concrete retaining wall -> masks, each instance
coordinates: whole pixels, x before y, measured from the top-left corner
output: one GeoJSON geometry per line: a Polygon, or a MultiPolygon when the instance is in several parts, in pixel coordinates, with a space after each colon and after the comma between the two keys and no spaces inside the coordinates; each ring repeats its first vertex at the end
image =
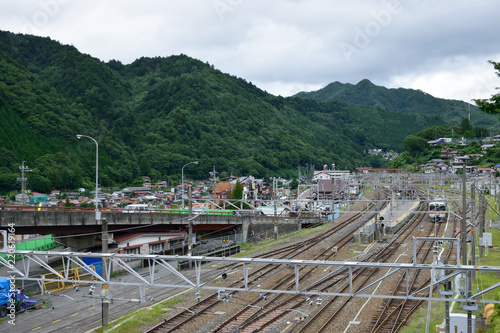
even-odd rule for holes
{"type": "Polygon", "coordinates": [[[253,243],[268,240],[276,239],[276,232],[278,232],[278,236],[282,236],[293,232],[301,230],[301,222],[282,221],[277,223],[271,222],[254,222],[249,224],[247,234],[246,242],[253,243]]]}

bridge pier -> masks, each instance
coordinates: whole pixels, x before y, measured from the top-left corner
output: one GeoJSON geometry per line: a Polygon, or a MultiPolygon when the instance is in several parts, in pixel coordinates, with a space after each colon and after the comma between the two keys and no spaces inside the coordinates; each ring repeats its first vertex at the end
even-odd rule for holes
{"type": "Polygon", "coordinates": [[[250,221],[246,220],[244,220],[241,225],[236,225],[237,233],[241,233],[243,236],[242,242],[248,243],[248,232],[250,225],[250,221]]]}
{"type": "MultiPolygon", "coordinates": [[[[82,251],[100,245],[100,244],[101,243],[97,244],[96,239],[96,235],[89,235],[85,236],[77,236],[71,237],[57,238],[57,242],[69,247],[74,251],[82,251]]],[[[53,235],[56,237],[59,235],[53,235]]]]}

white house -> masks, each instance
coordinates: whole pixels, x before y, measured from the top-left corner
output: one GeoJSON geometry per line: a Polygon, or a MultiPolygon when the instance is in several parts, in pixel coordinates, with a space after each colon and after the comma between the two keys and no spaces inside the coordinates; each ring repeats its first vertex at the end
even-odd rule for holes
{"type": "MultiPolygon", "coordinates": [[[[113,252],[123,254],[164,254],[166,253],[171,254],[178,248],[184,246],[186,234],[185,232],[160,232],[156,233],[138,233],[121,235],[114,237],[114,241],[117,247],[115,248],[113,252]]],[[[130,265],[133,267],[137,267],[141,265],[141,260],[134,262],[130,261],[130,265]]]]}

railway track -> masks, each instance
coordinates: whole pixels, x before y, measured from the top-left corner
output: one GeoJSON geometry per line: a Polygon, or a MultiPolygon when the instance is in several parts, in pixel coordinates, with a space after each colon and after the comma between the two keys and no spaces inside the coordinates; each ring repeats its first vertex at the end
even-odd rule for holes
{"type": "MultiPolygon", "coordinates": [[[[246,308],[234,314],[231,318],[215,328],[210,332],[229,332],[237,330],[241,332],[248,332],[263,331],[267,328],[271,329],[276,320],[288,314],[284,309],[305,313],[300,310],[302,306],[307,306],[315,301],[307,298],[297,295],[292,296],[280,302],[276,301],[287,297],[279,294],[271,300],[265,303],[258,299],[253,302],[246,308]]],[[[348,302],[348,300],[335,311],[333,315],[328,310],[336,305],[341,297],[332,297],[324,301],[327,303],[322,303],[317,312],[305,321],[298,331],[310,332],[331,331],[327,329],[328,325],[348,302]]],[[[335,273],[329,275],[315,284],[307,287],[310,289],[318,290],[320,294],[327,291],[332,292],[336,291],[341,292],[345,292],[349,286],[349,275],[347,269],[338,269],[335,273]]],[[[353,272],[352,279],[358,283],[360,288],[363,286],[371,279],[375,269],[358,269],[353,272]]],[[[370,257],[362,261],[376,261],[391,254],[397,247],[391,246],[387,246],[387,250],[382,253],[374,251],[370,257]]],[[[324,274],[315,269],[301,275],[300,280],[305,280],[308,274],[324,274]]],[[[315,302],[320,302],[321,296],[315,302]]],[[[317,258],[325,254],[321,253],[317,258]]],[[[292,282],[289,287],[293,286],[292,282]]]]}
{"type": "MultiPolygon", "coordinates": [[[[297,324],[298,332],[329,332],[336,331],[332,324],[341,321],[340,316],[352,301],[353,297],[339,297],[335,296],[325,300],[318,309],[309,316],[303,323],[297,324]]],[[[266,322],[265,318],[272,312],[277,313],[286,306],[292,310],[298,309],[308,300],[303,300],[297,301],[298,296],[294,296],[276,306],[272,309],[268,309],[262,316],[257,318],[258,310],[252,310],[252,316],[243,321],[239,322],[238,330],[242,332],[251,332],[258,328],[259,332],[263,330],[277,319],[274,317],[266,322]]],[[[412,222],[408,223],[407,227],[403,230],[387,245],[383,251],[374,254],[363,260],[370,261],[385,261],[396,252],[398,247],[412,235],[413,235],[424,219],[428,218],[425,213],[421,213],[414,218],[412,222]]],[[[352,273],[352,278],[355,292],[359,291],[369,283],[377,273],[377,269],[360,269],[352,273]]],[[[399,312],[399,317],[403,324],[420,304],[408,301],[398,307],[404,310],[399,312]]],[[[346,276],[342,277],[337,276],[336,282],[323,287],[319,290],[332,291],[334,287],[338,292],[346,292],[349,285],[346,281],[346,276]]],[[[429,242],[424,242],[420,244],[417,257],[420,263],[428,259],[433,247],[429,242]]],[[[417,275],[412,279],[414,287],[418,289],[428,284],[431,280],[427,279],[423,279],[417,275]]],[[[436,231],[430,223],[425,230],[427,236],[431,236],[436,231]]],[[[216,329],[211,332],[231,332],[216,329]]],[[[237,313],[236,317],[241,313],[237,313]]],[[[268,306],[262,308],[268,308],[268,306]]]]}
{"type": "MultiPolygon", "coordinates": [[[[379,332],[397,332],[409,321],[410,317],[419,307],[425,301],[410,299],[389,299],[382,303],[373,318],[370,332],[374,333],[379,332]]],[[[424,288],[430,285],[431,281],[430,271],[419,271],[417,270],[412,272],[410,277],[406,277],[402,273],[390,294],[401,296],[411,294],[424,288]]],[[[420,243],[417,249],[417,263],[431,262],[435,259],[431,250],[435,249],[432,242],[426,241],[420,243]]],[[[433,236],[435,237],[444,236],[443,232],[444,227],[444,223],[434,223],[432,228],[427,233],[427,237],[433,236]]],[[[456,256],[454,250],[454,243],[451,244],[446,251],[444,259],[451,263],[456,261],[456,256]]],[[[454,230],[453,238],[460,235],[457,231],[458,219],[454,215],[451,220],[452,225],[451,230],[454,230]]],[[[428,297],[430,290],[425,288],[426,292],[420,292],[419,297],[428,297]]]]}
{"type": "MultiPolygon", "coordinates": [[[[373,202],[363,210],[363,212],[355,214],[341,222],[338,223],[318,237],[313,238],[282,248],[259,255],[259,257],[275,257],[291,259],[299,256],[311,258],[311,256],[317,260],[326,260],[332,256],[331,246],[316,253],[308,256],[307,254],[313,252],[315,247],[323,242],[332,238],[337,234],[341,234],[336,243],[338,248],[342,248],[346,244],[351,243],[353,236],[349,228],[355,228],[354,222],[358,221],[364,214],[366,219],[374,216],[368,212],[374,208],[373,202]]],[[[221,303],[216,292],[199,302],[208,304],[200,307],[194,305],[184,310],[160,323],[146,332],[168,332],[181,331],[184,326],[189,323],[195,313],[196,315],[196,320],[203,322],[203,316],[208,310],[221,303]]],[[[259,304],[263,301],[279,303],[282,296],[271,297],[271,295],[264,294],[244,308],[244,311],[238,313],[212,331],[225,331],[229,327],[234,326],[235,321],[245,318],[251,318],[251,320],[247,319],[245,325],[261,321],[265,327],[274,320],[281,317],[286,313],[282,310],[277,310],[263,315],[269,319],[262,319],[262,310],[269,306],[259,304]]],[[[284,285],[288,283],[290,288],[290,280],[295,273],[288,273],[286,267],[278,268],[276,265],[266,265],[248,275],[252,280],[252,288],[256,288],[260,283],[273,283],[275,287],[284,285]]],[[[228,272],[234,269],[235,265],[227,265],[220,268],[223,272],[228,272]]],[[[312,273],[302,269],[301,281],[303,281],[312,273]]],[[[225,296],[233,299],[237,299],[239,293],[233,292],[225,296]]],[[[243,280],[239,280],[231,286],[241,285],[243,280]]],[[[241,328],[241,324],[236,325],[241,328]]]]}
{"type": "MultiPolygon", "coordinates": [[[[207,315],[207,319],[199,318],[202,312],[196,312],[196,321],[213,322],[210,326],[205,325],[203,332],[262,332],[276,330],[285,317],[289,319],[298,313],[304,320],[294,326],[294,332],[331,332],[342,323],[343,327],[347,326],[346,322],[350,317],[343,315],[354,302],[354,297],[322,297],[321,292],[343,292],[349,288],[348,278],[352,278],[354,293],[364,289],[384,273],[372,268],[353,270],[350,277],[347,269],[340,268],[333,272],[323,272],[318,268],[301,268],[299,279],[301,295],[265,294],[260,292],[258,297],[240,299],[245,305],[236,311],[230,311],[227,305],[218,304],[211,308],[215,312],[218,308],[220,313],[233,312],[231,316],[214,323],[214,316],[207,315]],[[325,276],[315,284],[307,285],[307,278],[312,275],[325,276]],[[315,304],[321,305],[312,310],[310,306],[315,304]]],[[[434,224],[422,222],[429,217],[424,213],[419,213],[395,235],[389,238],[386,244],[379,245],[377,249],[364,256],[360,261],[390,262],[398,253],[398,249],[412,236],[427,237],[442,231],[434,229],[434,224]],[[420,230],[422,224],[426,226],[424,230],[420,230]]],[[[389,317],[394,318],[392,324],[388,321],[377,325],[381,328],[375,328],[375,318],[368,329],[376,332],[397,331],[408,319],[420,304],[408,300],[398,305],[394,303],[391,307],[395,309],[389,317]]],[[[304,253],[309,252],[319,243],[341,232],[345,232],[347,225],[352,223],[352,220],[344,224],[339,224],[339,228],[327,232],[315,241],[303,242],[262,255],[270,257],[293,258],[300,256],[294,251],[302,249],[301,258],[304,253]]],[[[272,276],[261,277],[253,285],[266,284],[264,289],[295,287],[294,273],[281,266],[272,271],[272,276]]],[[[432,242],[422,242],[419,247],[417,257],[419,262],[432,261],[433,247],[432,242]]],[[[413,290],[419,290],[430,283],[430,279],[418,274],[411,278],[413,290]]],[[[174,324],[165,322],[165,324],[146,332],[181,332],[183,325],[170,329],[174,324]]],[[[346,233],[342,237],[338,236],[335,243],[330,240],[330,245],[338,246],[339,251],[352,240],[352,234],[346,233]]],[[[330,248],[315,251],[314,260],[329,260],[333,255],[330,248]]],[[[235,292],[232,299],[235,303],[239,298],[235,292]]],[[[416,211],[426,211],[426,207],[419,207],[416,211]]],[[[394,293],[402,293],[401,289],[394,288],[394,293]]],[[[194,320],[192,312],[189,317],[194,320]]],[[[223,269],[232,269],[230,266],[223,269]]],[[[435,226],[441,228],[441,224],[435,226]]]]}
{"type": "MultiPolygon", "coordinates": [[[[239,292],[227,293],[231,301],[231,305],[223,303],[216,293],[211,294],[184,310],[158,324],[146,332],[193,332],[193,326],[187,325],[194,322],[211,323],[199,332],[258,332],[275,329],[281,323],[283,318],[290,318],[292,313],[297,314],[304,318],[306,312],[311,312],[309,317],[297,326],[300,332],[331,332],[332,322],[347,320],[343,318],[338,320],[353,301],[351,298],[339,297],[323,298],[320,305],[312,312],[310,303],[318,302],[318,298],[297,295],[293,296],[259,293],[259,297],[250,298],[241,296],[239,292]],[[232,312],[232,316],[214,321],[214,313],[225,313],[232,312]],[[231,311],[237,302],[246,304],[237,311],[231,311]]],[[[382,208],[374,208],[373,204],[365,208],[365,212],[353,215],[350,219],[340,222],[319,237],[307,240],[258,255],[260,258],[295,258],[321,260],[331,260],[332,255],[331,246],[337,246],[340,252],[346,244],[352,243],[352,232],[346,232],[348,226],[365,214],[368,219],[372,214],[366,214],[370,209],[378,210],[382,208]],[[318,250],[318,244],[328,242],[329,246],[318,250]],[[336,237],[336,241],[332,242],[332,237],[336,237]]],[[[321,299],[321,292],[344,291],[348,288],[348,273],[346,269],[326,274],[319,269],[301,267],[299,280],[300,287],[316,291],[321,299]],[[314,285],[307,285],[308,277],[319,274],[326,276],[325,281],[320,281],[314,285]]],[[[262,289],[283,288],[291,288],[295,287],[293,270],[274,265],[273,267],[264,266],[248,275],[252,281],[251,288],[257,288],[258,284],[267,285],[262,289]]],[[[386,261],[420,225],[425,217],[423,213],[421,217],[417,217],[384,245],[383,251],[378,250],[361,260],[365,261],[386,261]]],[[[377,277],[376,269],[367,269],[352,272],[355,283],[355,292],[361,289],[377,277]]],[[[221,274],[236,271],[238,267],[234,265],[225,265],[215,269],[221,274]]],[[[402,312],[399,318],[406,318],[410,315],[402,312]]],[[[242,280],[235,282],[234,286],[241,286],[242,280]]],[[[415,282],[417,288],[424,285],[425,281],[419,284],[415,282]]],[[[425,246],[426,252],[430,252],[431,246],[425,246]]],[[[417,307],[408,302],[405,307],[417,307]]],[[[426,209],[419,207],[418,212],[426,209]]],[[[433,232],[429,230],[428,236],[433,232]]]]}
{"type": "MultiPolygon", "coordinates": [[[[346,326],[345,322],[346,318],[340,318],[347,308],[352,304],[354,297],[332,297],[327,303],[315,312],[308,318],[302,324],[298,325],[298,332],[330,332],[334,331],[333,325],[340,326],[346,326]]],[[[374,251],[366,258],[362,261],[375,262],[386,261],[397,252],[399,247],[405,240],[409,238],[415,228],[420,225],[423,218],[425,218],[425,214],[418,214],[396,235],[389,242],[386,246],[378,251],[374,251]]],[[[371,268],[362,268],[352,275],[353,285],[353,293],[358,292],[367,286],[370,282],[375,280],[382,275],[377,269],[371,268]]],[[[349,285],[344,285],[344,291],[349,285]]]]}
{"type": "MultiPolygon", "coordinates": [[[[394,299],[390,298],[380,307],[373,323],[372,333],[379,332],[397,332],[401,326],[405,324],[409,317],[423,301],[404,299],[394,299]]],[[[431,281],[430,272],[426,271],[416,270],[410,272],[408,277],[403,272],[399,277],[396,286],[390,294],[394,296],[404,296],[412,293],[428,285],[431,281]]],[[[433,260],[431,250],[433,249],[432,242],[426,241],[418,244],[416,253],[417,257],[417,263],[423,263],[427,260],[433,260]]],[[[430,227],[426,237],[435,231],[430,227]]],[[[426,294],[418,296],[428,296],[428,292],[426,294]]]]}

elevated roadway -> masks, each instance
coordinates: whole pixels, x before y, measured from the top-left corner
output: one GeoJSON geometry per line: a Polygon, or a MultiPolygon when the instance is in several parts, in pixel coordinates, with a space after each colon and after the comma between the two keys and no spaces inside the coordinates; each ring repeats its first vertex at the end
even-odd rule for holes
{"type": "MultiPolygon", "coordinates": [[[[194,232],[225,230],[243,235],[243,241],[252,242],[252,235],[258,235],[270,231],[269,237],[273,236],[274,231],[279,227],[279,234],[285,234],[299,230],[304,226],[317,223],[326,220],[313,214],[298,217],[286,216],[269,216],[235,213],[231,215],[210,215],[202,214],[189,216],[189,214],[156,212],[151,211],[145,212],[124,212],[120,209],[101,209],[101,219],[106,219],[110,233],[122,230],[135,230],[132,232],[168,232],[186,230],[191,223],[194,232]]],[[[6,229],[13,225],[16,234],[49,234],[68,235],[97,233],[102,230],[101,221],[96,220],[95,209],[58,208],[47,208],[12,206],[0,206],[0,229],[6,229]]]]}

